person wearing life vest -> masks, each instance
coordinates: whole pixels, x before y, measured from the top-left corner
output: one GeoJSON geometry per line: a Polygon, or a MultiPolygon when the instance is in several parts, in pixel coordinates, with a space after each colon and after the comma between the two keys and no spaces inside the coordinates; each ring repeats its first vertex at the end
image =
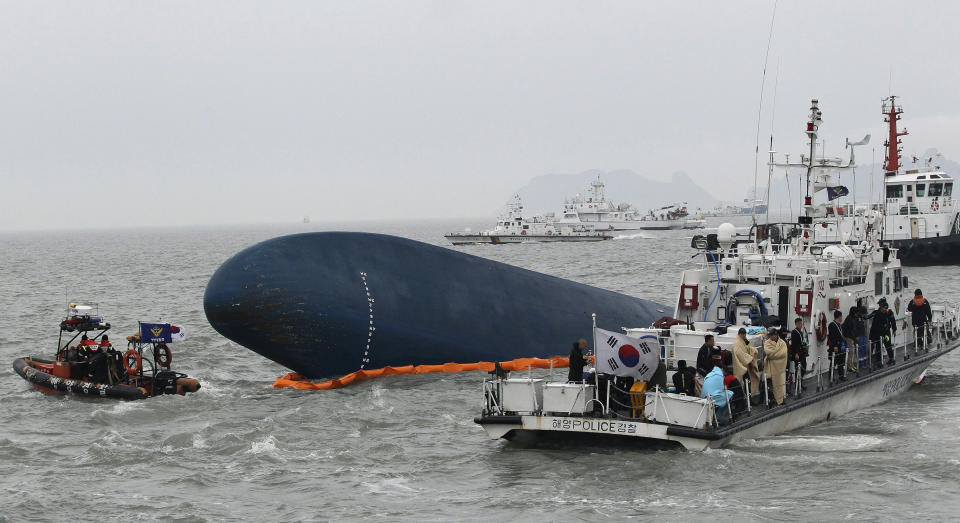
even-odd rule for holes
{"type": "Polygon", "coordinates": [[[929,323],[932,319],[932,312],[929,302],[923,297],[921,289],[916,289],[914,299],[907,305],[907,311],[911,313],[911,322],[914,328],[916,339],[919,344],[929,340],[924,337],[929,323]]]}
{"type": "Polygon", "coordinates": [[[122,356],[112,345],[107,335],[103,335],[100,342],[99,349],[101,353],[105,355],[106,362],[108,383],[113,384],[119,382],[124,375],[122,360],[122,356]]]}
{"type": "Polygon", "coordinates": [[[885,299],[881,299],[878,303],[878,309],[870,313],[866,318],[872,320],[869,332],[869,340],[871,348],[873,352],[873,366],[882,366],[881,355],[881,347],[885,347],[888,358],[888,365],[893,365],[894,354],[892,340],[897,331],[896,322],[894,315],[885,299]]]}
{"type": "Polygon", "coordinates": [[[834,319],[828,326],[828,352],[831,356],[832,362],[835,368],[835,372],[841,381],[845,380],[844,364],[845,360],[844,347],[845,343],[843,334],[842,323],[842,313],[839,309],[834,312],[834,319]]]}
{"type": "Polygon", "coordinates": [[[89,359],[89,357],[99,352],[99,346],[94,340],[90,340],[86,334],[83,334],[77,348],[81,359],[89,359]]]}

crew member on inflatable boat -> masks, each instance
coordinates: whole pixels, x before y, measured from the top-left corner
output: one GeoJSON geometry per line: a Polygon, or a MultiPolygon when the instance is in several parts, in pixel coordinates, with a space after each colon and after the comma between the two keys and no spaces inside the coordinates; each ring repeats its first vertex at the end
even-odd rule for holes
{"type": "Polygon", "coordinates": [[[767,341],[764,344],[764,367],[767,377],[772,381],[774,399],[778,405],[782,405],[784,398],[787,360],[788,350],[785,342],[781,339],[779,330],[775,329],[770,331],[767,341]]]}
{"type": "Polygon", "coordinates": [[[568,381],[573,382],[578,382],[583,381],[583,371],[586,361],[586,357],[584,353],[587,343],[585,339],[582,338],[574,343],[569,358],[568,377],[568,381]]]}
{"type": "Polygon", "coordinates": [[[89,359],[89,357],[99,352],[99,346],[94,340],[90,340],[86,334],[83,334],[77,348],[79,356],[83,359],[89,359]]]}
{"type": "Polygon", "coordinates": [[[759,388],[761,380],[758,365],[758,350],[750,345],[747,339],[746,329],[741,327],[738,331],[737,337],[733,345],[733,363],[734,375],[742,387],[743,385],[744,376],[748,375],[750,382],[750,395],[752,396],[756,394],[759,388]]]}
{"type": "Polygon", "coordinates": [[[869,332],[869,340],[871,348],[873,352],[873,364],[876,366],[882,366],[881,353],[881,346],[886,348],[888,364],[892,366],[894,355],[892,341],[897,331],[896,320],[886,300],[881,298],[878,303],[878,309],[870,313],[867,318],[872,320],[869,332]]]}

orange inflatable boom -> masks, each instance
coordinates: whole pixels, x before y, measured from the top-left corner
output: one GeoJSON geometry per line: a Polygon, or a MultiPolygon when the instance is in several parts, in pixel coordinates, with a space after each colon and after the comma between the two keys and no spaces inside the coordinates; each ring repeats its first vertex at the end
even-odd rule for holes
{"type": "MultiPolygon", "coordinates": [[[[313,382],[296,373],[289,373],[277,379],[274,384],[274,388],[283,388],[290,387],[303,390],[325,390],[341,388],[366,379],[405,374],[421,374],[441,372],[448,373],[476,371],[493,371],[495,362],[477,362],[475,363],[448,363],[437,365],[413,365],[397,367],[385,367],[377,369],[359,370],[339,378],[321,382],[313,382]]],[[[503,369],[509,371],[521,371],[530,368],[544,369],[552,367],[557,368],[569,367],[569,360],[565,357],[553,357],[548,359],[537,358],[520,358],[499,363],[503,369]]]]}

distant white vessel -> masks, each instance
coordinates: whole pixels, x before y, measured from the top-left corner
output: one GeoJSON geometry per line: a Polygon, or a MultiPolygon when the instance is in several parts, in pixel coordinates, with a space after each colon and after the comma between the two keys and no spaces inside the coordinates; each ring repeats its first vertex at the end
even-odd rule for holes
{"type": "MultiPolygon", "coordinates": [[[[704,220],[692,220],[687,224],[685,203],[682,210],[684,219],[677,221],[653,223],[657,215],[653,211],[648,215],[644,215],[628,203],[615,204],[605,199],[605,185],[599,177],[590,184],[587,196],[578,195],[565,201],[562,215],[558,223],[563,224],[581,224],[590,225],[597,229],[604,229],[616,231],[643,230],[656,230],[704,227],[704,220]]],[[[673,205],[662,209],[673,209],[673,205]]]]}
{"type": "Polygon", "coordinates": [[[638,228],[644,230],[661,230],[694,229],[705,227],[706,221],[702,218],[696,219],[690,217],[686,206],[686,202],[672,205],[649,211],[640,221],[638,228]]]}
{"type": "Polygon", "coordinates": [[[523,207],[519,195],[515,195],[513,201],[508,205],[506,213],[501,216],[493,229],[476,233],[468,231],[461,233],[451,233],[444,236],[455,245],[485,243],[496,244],[534,242],[586,242],[613,239],[607,230],[599,230],[589,225],[581,223],[557,223],[552,213],[527,219],[523,217],[523,207]]]}

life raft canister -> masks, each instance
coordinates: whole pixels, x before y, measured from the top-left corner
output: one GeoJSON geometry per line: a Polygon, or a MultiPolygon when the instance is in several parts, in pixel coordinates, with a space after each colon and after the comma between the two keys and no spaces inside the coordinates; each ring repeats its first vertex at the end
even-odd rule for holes
{"type": "Polygon", "coordinates": [[[129,375],[135,375],[139,373],[142,367],[142,362],[141,357],[138,351],[134,349],[130,349],[124,354],[123,364],[129,375]]]}

